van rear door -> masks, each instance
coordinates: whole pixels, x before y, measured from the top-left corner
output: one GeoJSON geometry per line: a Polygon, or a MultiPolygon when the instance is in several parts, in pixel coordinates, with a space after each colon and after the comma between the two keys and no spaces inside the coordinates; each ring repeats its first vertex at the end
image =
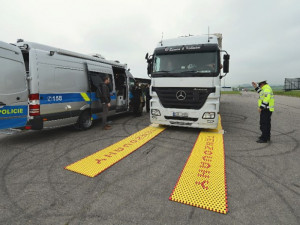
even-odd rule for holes
{"type": "Polygon", "coordinates": [[[24,62],[21,50],[17,47],[7,43],[0,41],[0,129],[17,128],[21,128],[25,126],[27,122],[28,108],[28,91],[26,78],[26,74],[24,62]]]}

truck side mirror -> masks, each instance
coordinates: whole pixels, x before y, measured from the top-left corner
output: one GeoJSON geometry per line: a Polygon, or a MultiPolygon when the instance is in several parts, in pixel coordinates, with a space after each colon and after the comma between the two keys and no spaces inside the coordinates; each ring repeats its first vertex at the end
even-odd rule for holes
{"type": "Polygon", "coordinates": [[[152,73],[152,64],[153,66],[152,61],[149,61],[148,64],[147,69],[147,73],[148,75],[152,73]]]}
{"type": "Polygon", "coordinates": [[[152,55],[149,56],[148,52],[145,57],[145,59],[146,59],[148,64],[147,69],[147,73],[149,76],[152,72],[152,70],[153,64],[152,55]]]}
{"type": "Polygon", "coordinates": [[[229,63],[230,55],[227,54],[223,56],[223,71],[224,73],[228,73],[229,71],[229,63]]]}

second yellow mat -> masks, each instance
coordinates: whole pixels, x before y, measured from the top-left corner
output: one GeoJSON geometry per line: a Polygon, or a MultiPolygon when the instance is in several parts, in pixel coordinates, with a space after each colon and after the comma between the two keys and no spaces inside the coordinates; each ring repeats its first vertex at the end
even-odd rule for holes
{"type": "Polygon", "coordinates": [[[228,210],[227,201],[227,192],[225,168],[225,162],[224,145],[223,134],[219,131],[222,129],[221,124],[217,130],[209,131],[201,131],[198,137],[190,155],[174,189],[169,199],[178,202],[206,209],[221,213],[226,214],[228,210]]]}

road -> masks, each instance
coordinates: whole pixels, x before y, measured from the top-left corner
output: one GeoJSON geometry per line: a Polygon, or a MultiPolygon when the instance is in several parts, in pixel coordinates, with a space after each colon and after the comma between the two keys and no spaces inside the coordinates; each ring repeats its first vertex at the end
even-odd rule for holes
{"type": "Polygon", "coordinates": [[[229,211],[226,215],[170,201],[169,197],[192,149],[200,130],[194,129],[169,127],[158,136],[124,159],[93,179],[64,169],[68,165],[99,150],[119,141],[149,125],[149,116],[145,113],[141,118],[128,115],[113,118],[113,130],[101,131],[99,122],[90,130],[79,132],[70,127],[48,130],[6,134],[0,133],[0,224],[11,225],[19,224],[56,225],[102,224],[106,225],[159,224],[173,225],[226,224],[258,224],[262,225],[277,224],[300,225],[300,98],[275,96],[276,110],[272,117],[272,133],[271,142],[266,144],[255,143],[260,133],[258,123],[258,113],[256,108],[257,94],[243,91],[242,95],[222,95],[221,104],[221,114],[224,133],[229,211]]]}

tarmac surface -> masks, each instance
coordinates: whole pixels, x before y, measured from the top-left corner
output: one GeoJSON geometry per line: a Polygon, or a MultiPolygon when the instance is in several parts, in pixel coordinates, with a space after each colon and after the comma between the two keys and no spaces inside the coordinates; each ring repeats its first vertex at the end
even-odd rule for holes
{"type": "Polygon", "coordinates": [[[260,135],[259,126],[259,115],[257,111],[257,93],[243,92],[242,95],[222,95],[221,104],[222,125],[225,131],[224,138],[229,211],[226,215],[170,201],[169,197],[179,177],[199,133],[199,129],[168,127],[165,131],[133,153],[96,177],[90,178],[64,169],[64,167],[97,151],[117,142],[149,125],[149,113],[139,117],[127,115],[112,118],[113,122],[113,130],[101,131],[99,122],[90,130],[79,132],[70,127],[49,130],[14,133],[4,132],[0,133],[0,225],[28,224],[59,225],[99,224],[103,225],[160,224],[172,225],[227,224],[279,224],[296,225],[300,223],[300,98],[275,96],[275,111],[272,116],[272,134],[270,143],[260,144],[255,142],[260,135]]]}

